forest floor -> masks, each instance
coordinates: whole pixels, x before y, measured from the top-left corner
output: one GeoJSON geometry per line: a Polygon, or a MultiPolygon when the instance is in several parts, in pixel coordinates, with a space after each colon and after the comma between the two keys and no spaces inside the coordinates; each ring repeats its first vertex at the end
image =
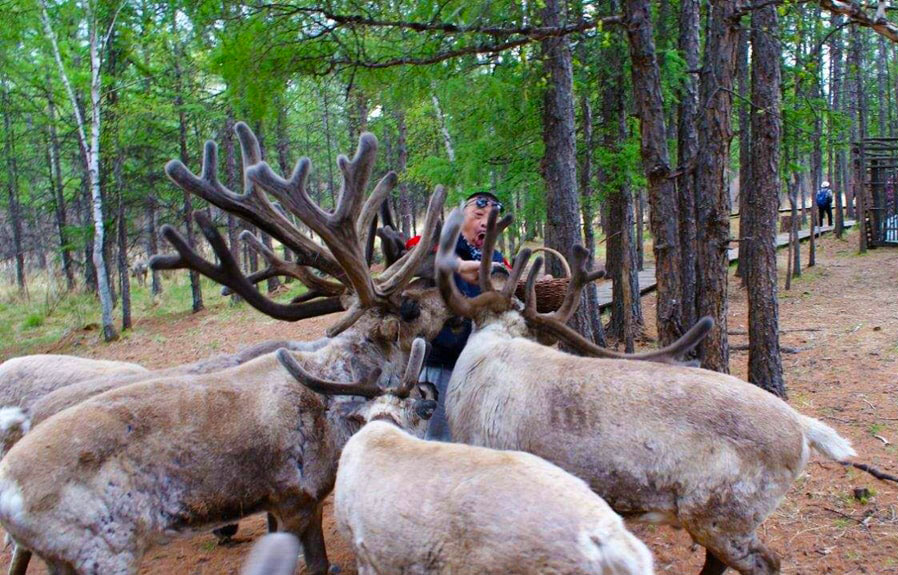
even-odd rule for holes
{"type": "MultiPolygon", "coordinates": [[[[821,419],[852,440],[859,454],[856,460],[898,475],[898,290],[898,249],[880,249],[856,255],[856,232],[841,241],[829,236],[817,242],[817,267],[804,271],[787,293],[780,285],[781,344],[796,352],[782,355],[790,404],[807,415],[821,419]]],[[[840,466],[816,454],[777,511],[759,529],[760,538],[781,555],[783,575],[852,574],[898,574],[898,485],[882,482],[860,471],[840,466]],[[855,497],[855,490],[870,490],[866,497],[855,497]]],[[[96,331],[71,330],[56,341],[29,346],[27,352],[66,353],[139,362],[149,367],[163,367],[237,349],[263,339],[281,338],[310,339],[320,337],[331,318],[319,318],[292,324],[271,320],[246,309],[217,303],[205,312],[156,315],[139,321],[126,338],[112,344],[98,345],[96,331]]],[[[221,548],[211,534],[204,533],[150,550],[145,559],[141,574],[235,575],[254,540],[264,532],[264,517],[256,516],[243,521],[233,544],[221,548]]],[[[682,530],[633,524],[633,530],[654,552],[657,573],[698,573],[705,555],[682,530]]],[[[729,326],[731,345],[747,344],[747,301],[737,278],[730,277],[729,326]]],[[[325,512],[325,532],[330,558],[347,575],[356,573],[350,550],[337,534],[329,506],[325,512]]],[[[733,351],[730,364],[734,375],[746,376],[747,351],[733,351]]],[[[654,330],[654,295],[642,299],[649,336],[654,330]]],[[[17,354],[16,346],[8,344],[0,352],[0,358],[17,354]]],[[[45,573],[44,566],[35,560],[27,573],[45,573]]],[[[5,569],[10,558],[8,549],[0,555],[0,569],[5,569]]],[[[786,251],[780,251],[781,278],[785,272],[786,251]]],[[[802,257],[806,261],[807,247],[802,245],[802,257]]]]}

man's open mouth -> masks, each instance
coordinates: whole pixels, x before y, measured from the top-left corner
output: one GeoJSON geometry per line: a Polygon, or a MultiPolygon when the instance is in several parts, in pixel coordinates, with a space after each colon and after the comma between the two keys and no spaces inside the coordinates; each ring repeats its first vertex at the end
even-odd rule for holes
{"type": "Polygon", "coordinates": [[[475,240],[475,247],[479,248],[483,245],[485,238],[485,230],[484,232],[480,232],[476,235],[475,240]]]}

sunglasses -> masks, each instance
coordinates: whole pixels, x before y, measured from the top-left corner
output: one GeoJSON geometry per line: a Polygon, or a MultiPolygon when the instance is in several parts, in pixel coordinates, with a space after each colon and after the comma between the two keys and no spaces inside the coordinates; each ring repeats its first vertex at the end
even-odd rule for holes
{"type": "Polygon", "coordinates": [[[467,204],[468,205],[474,204],[477,208],[482,209],[488,207],[493,207],[497,209],[500,214],[503,210],[503,204],[495,200],[486,197],[480,196],[482,197],[477,197],[469,201],[467,204]]]}

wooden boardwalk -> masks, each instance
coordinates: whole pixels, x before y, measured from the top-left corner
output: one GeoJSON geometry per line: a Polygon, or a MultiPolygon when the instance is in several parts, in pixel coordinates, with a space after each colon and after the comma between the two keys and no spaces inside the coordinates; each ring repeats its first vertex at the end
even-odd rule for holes
{"type": "MultiPolygon", "coordinates": [[[[638,273],[640,294],[644,295],[655,290],[656,286],[655,272],[654,268],[647,268],[638,273]]],[[[609,279],[597,284],[600,309],[603,310],[610,306],[612,301],[612,283],[609,279]]],[[[777,249],[788,246],[789,233],[782,233],[777,235],[777,249]]],[[[815,232],[818,237],[833,230],[833,226],[817,226],[815,232]]],[[[738,247],[728,249],[729,262],[732,263],[738,259],[738,247]]],[[[799,237],[800,241],[806,241],[810,236],[810,229],[804,229],[799,231],[799,237]]],[[[855,225],[855,220],[845,220],[844,227],[849,228],[855,225]]]]}

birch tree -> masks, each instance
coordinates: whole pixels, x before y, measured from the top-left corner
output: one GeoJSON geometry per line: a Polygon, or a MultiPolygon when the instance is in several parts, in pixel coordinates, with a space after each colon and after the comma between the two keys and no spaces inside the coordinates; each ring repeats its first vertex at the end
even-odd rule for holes
{"type": "Polygon", "coordinates": [[[92,259],[97,272],[98,290],[101,304],[103,337],[105,341],[111,341],[117,338],[112,316],[113,302],[109,284],[104,255],[104,217],[99,168],[100,157],[101,97],[102,82],[101,69],[101,56],[115,23],[114,15],[105,35],[101,39],[98,34],[98,23],[95,6],[90,0],[83,4],[89,34],[90,98],[90,114],[89,137],[85,120],[79,107],[76,95],[60,53],[56,35],[50,20],[46,0],[40,0],[41,15],[45,36],[51,47],[60,76],[69,98],[76,124],[79,145],[86,164],[90,191],[94,229],[94,242],[92,259]]]}

